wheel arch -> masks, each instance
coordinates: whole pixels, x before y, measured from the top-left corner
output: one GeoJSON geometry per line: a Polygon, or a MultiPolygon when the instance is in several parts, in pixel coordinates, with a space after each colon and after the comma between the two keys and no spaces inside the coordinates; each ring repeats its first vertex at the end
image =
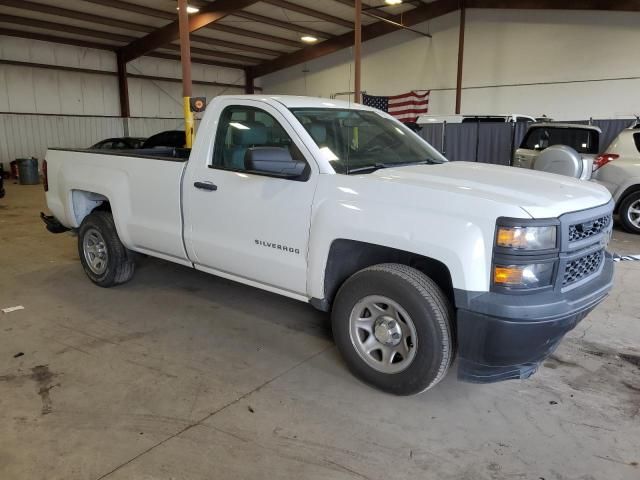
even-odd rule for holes
{"type": "Polygon", "coordinates": [[[632,194],[640,191],[640,183],[636,183],[627,187],[620,195],[615,205],[614,213],[619,213],[619,208],[622,203],[628,196],[632,194]]]}
{"type": "Polygon", "coordinates": [[[331,244],[326,262],[324,278],[324,299],[314,299],[310,302],[317,308],[328,311],[340,286],[351,276],[362,269],[375,265],[385,263],[396,263],[406,265],[416,269],[428,276],[440,287],[450,301],[454,306],[454,291],[451,273],[448,267],[441,261],[422,255],[411,252],[380,245],[347,239],[336,239],[331,244]]]}
{"type": "Polygon", "coordinates": [[[96,192],[75,189],[71,191],[71,211],[76,224],[79,226],[87,215],[88,215],[95,210],[104,210],[111,211],[111,203],[107,196],[96,192]]]}

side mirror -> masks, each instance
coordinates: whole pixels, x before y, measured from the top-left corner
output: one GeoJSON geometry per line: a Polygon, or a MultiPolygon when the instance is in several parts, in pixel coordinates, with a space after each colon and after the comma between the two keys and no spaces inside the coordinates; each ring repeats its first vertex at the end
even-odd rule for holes
{"type": "Polygon", "coordinates": [[[249,171],[271,175],[286,178],[294,178],[300,176],[303,172],[306,166],[306,162],[294,160],[287,148],[273,147],[253,147],[248,149],[245,154],[244,161],[245,169],[249,171]]]}

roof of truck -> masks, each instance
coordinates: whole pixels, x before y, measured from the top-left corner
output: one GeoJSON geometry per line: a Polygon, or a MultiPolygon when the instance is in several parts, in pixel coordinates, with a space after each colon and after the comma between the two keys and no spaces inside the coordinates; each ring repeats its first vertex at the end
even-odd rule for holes
{"type": "Polygon", "coordinates": [[[353,102],[317,97],[286,95],[265,95],[257,94],[255,95],[232,95],[217,97],[220,98],[228,98],[252,100],[261,100],[278,102],[289,108],[330,108],[349,109],[372,110],[372,108],[353,102]]]}

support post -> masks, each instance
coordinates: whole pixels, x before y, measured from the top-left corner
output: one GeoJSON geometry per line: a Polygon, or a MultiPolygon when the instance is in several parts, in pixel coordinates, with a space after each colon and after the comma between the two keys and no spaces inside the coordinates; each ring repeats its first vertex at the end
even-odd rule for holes
{"type": "Polygon", "coordinates": [[[180,37],[180,48],[182,72],[183,98],[183,105],[185,128],[186,141],[185,148],[191,148],[193,144],[194,132],[194,127],[193,114],[190,107],[190,99],[192,95],[191,56],[190,57],[189,19],[187,9],[187,0],[178,0],[179,31],[180,37]]]}
{"type": "Polygon", "coordinates": [[[355,5],[354,46],[354,100],[357,104],[361,102],[361,38],[362,30],[361,26],[362,4],[362,0],[355,0],[355,5]]]}
{"type": "Polygon", "coordinates": [[[461,111],[462,78],[463,72],[464,42],[466,15],[465,0],[460,0],[460,12],[459,43],[458,56],[457,75],[456,96],[455,113],[460,115],[461,111]]]}
{"type": "Polygon", "coordinates": [[[255,92],[255,85],[254,80],[255,80],[252,72],[250,68],[246,68],[248,69],[245,69],[245,94],[254,94],[255,92]]]}
{"type": "Polygon", "coordinates": [[[117,67],[118,83],[119,91],[120,107],[121,117],[127,118],[130,117],[130,110],[128,88],[128,83],[126,67],[126,63],[120,54],[117,54],[117,67]]]}

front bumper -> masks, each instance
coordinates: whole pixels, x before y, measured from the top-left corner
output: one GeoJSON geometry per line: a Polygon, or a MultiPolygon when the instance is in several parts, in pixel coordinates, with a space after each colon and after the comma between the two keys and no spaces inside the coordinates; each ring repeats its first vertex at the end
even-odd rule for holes
{"type": "Polygon", "coordinates": [[[513,295],[493,292],[476,294],[465,292],[456,292],[456,302],[458,306],[457,327],[459,364],[458,379],[476,383],[487,383],[511,379],[528,378],[537,370],[539,364],[553,352],[566,333],[573,329],[579,322],[605,298],[612,287],[614,270],[612,256],[606,252],[603,266],[597,276],[579,287],[564,293],[553,291],[538,294],[522,295],[513,295]]]}

